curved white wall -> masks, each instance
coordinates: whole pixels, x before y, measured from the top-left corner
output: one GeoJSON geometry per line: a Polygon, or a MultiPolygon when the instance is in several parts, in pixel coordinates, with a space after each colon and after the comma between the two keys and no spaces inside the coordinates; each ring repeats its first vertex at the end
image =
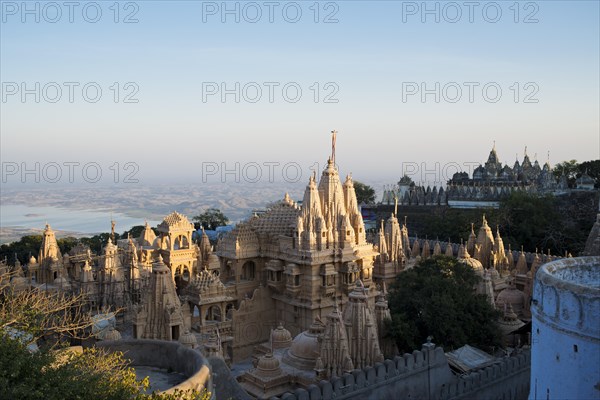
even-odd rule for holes
{"type": "Polygon", "coordinates": [[[553,261],[542,266],[537,272],[535,281],[531,307],[532,315],[532,353],[530,399],[600,399],[600,257],[580,257],[553,261]]]}

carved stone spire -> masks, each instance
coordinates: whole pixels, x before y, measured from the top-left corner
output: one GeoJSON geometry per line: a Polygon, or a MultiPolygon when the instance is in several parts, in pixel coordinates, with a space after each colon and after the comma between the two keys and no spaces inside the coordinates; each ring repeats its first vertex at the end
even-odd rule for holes
{"type": "Polygon", "coordinates": [[[368,305],[366,290],[360,280],[357,280],[354,290],[349,295],[349,301],[343,313],[343,318],[346,328],[348,340],[350,356],[355,368],[364,368],[365,366],[372,365],[377,362],[383,361],[383,356],[379,346],[376,321],[372,312],[368,305]]]}

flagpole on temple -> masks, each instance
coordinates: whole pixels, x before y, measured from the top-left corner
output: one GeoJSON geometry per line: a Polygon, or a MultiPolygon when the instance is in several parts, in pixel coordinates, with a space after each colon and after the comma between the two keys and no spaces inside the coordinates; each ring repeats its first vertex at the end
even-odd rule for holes
{"type": "Polygon", "coordinates": [[[331,130],[332,138],[332,151],[331,160],[334,165],[335,165],[335,154],[336,140],[337,132],[338,131],[334,130],[332,132],[331,130]]]}

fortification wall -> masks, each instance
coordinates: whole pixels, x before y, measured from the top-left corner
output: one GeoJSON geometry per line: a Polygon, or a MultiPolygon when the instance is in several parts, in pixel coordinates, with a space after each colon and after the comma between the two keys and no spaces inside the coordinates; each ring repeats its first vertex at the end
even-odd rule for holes
{"type": "Polygon", "coordinates": [[[440,389],[439,396],[433,397],[442,400],[498,399],[509,400],[524,400],[528,397],[530,386],[530,375],[531,355],[528,350],[515,356],[504,358],[495,364],[459,377],[458,381],[445,385],[440,389]]]}
{"type": "Polygon", "coordinates": [[[295,400],[366,399],[370,400],[385,399],[438,399],[443,400],[485,398],[526,399],[529,388],[529,353],[522,353],[517,356],[500,360],[498,364],[473,373],[465,377],[458,378],[452,374],[443,350],[432,346],[431,348],[424,347],[422,351],[415,351],[411,354],[405,354],[364,369],[357,369],[351,373],[312,385],[305,389],[299,388],[278,398],[284,400],[295,400]],[[511,390],[514,385],[517,389],[511,390]]]}

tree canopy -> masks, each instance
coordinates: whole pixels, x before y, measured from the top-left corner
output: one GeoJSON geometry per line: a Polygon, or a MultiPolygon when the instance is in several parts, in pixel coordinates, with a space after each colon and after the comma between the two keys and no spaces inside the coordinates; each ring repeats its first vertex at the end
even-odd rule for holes
{"type": "Polygon", "coordinates": [[[0,274],[0,399],[30,399],[34,400],[83,399],[139,400],[154,399],[172,400],[179,399],[198,399],[207,400],[211,393],[190,391],[171,394],[145,393],[149,388],[149,378],[138,380],[134,370],[129,367],[129,363],[120,352],[111,353],[94,348],[85,349],[82,353],[56,351],[70,343],[71,339],[89,337],[92,321],[89,314],[83,311],[83,296],[48,292],[39,288],[27,290],[15,290],[10,281],[16,273],[3,270],[0,274]],[[33,352],[27,347],[31,343],[36,343],[39,349],[33,352]]]}
{"type": "Polygon", "coordinates": [[[214,230],[218,227],[227,225],[229,220],[219,209],[213,208],[209,208],[204,212],[199,215],[193,217],[193,221],[197,223],[205,229],[208,230],[214,230]]]}
{"type": "Polygon", "coordinates": [[[589,175],[595,182],[595,187],[600,189],[600,160],[592,160],[579,163],[575,159],[567,161],[564,161],[555,165],[552,172],[557,179],[564,175],[567,179],[568,184],[570,188],[574,188],[576,184],[576,179],[580,177],[585,173],[589,175]]]}
{"type": "Polygon", "coordinates": [[[61,353],[47,349],[30,352],[22,341],[0,332],[0,398],[7,399],[43,400],[82,399],[118,400],[207,400],[211,397],[209,392],[179,391],[173,394],[147,393],[150,383],[148,377],[138,380],[134,371],[121,352],[109,352],[95,348],[84,349],[82,353],[68,352],[61,353]]]}
{"type": "Polygon", "coordinates": [[[371,204],[375,203],[375,198],[376,194],[374,189],[370,186],[358,181],[354,181],[354,186],[356,194],[358,204],[364,203],[367,204],[371,204]]]}
{"type": "Polygon", "coordinates": [[[580,174],[587,173],[591,178],[595,180],[595,188],[600,188],[600,159],[596,160],[588,161],[584,162],[579,165],[579,170],[580,174]]]}
{"type": "Polygon", "coordinates": [[[441,345],[446,349],[458,348],[467,344],[487,350],[500,344],[500,336],[496,323],[499,314],[484,296],[475,293],[475,286],[481,278],[468,266],[451,257],[438,256],[421,261],[417,266],[399,274],[389,292],[389,303],[392,319],[388,321],[388,331],[391,337],[396,340],[399,349],[408,352],[418,348],[425,342],[428,336],[432,336],[435,343],[441,345]]]}
{"type": "Polygon", "coordinates": [[[551,248],[555,254],[561,254],[565,249],[558,236],[553,233],[562,231],[562,217],[558,212],[555,196],[549,195],[542,196],[516,192],[501,202],[498,212],[498,220],[502,227],[508,242],[514,246],[521,245],[530,250],[537,248],[542,250],[551,248]]]}

